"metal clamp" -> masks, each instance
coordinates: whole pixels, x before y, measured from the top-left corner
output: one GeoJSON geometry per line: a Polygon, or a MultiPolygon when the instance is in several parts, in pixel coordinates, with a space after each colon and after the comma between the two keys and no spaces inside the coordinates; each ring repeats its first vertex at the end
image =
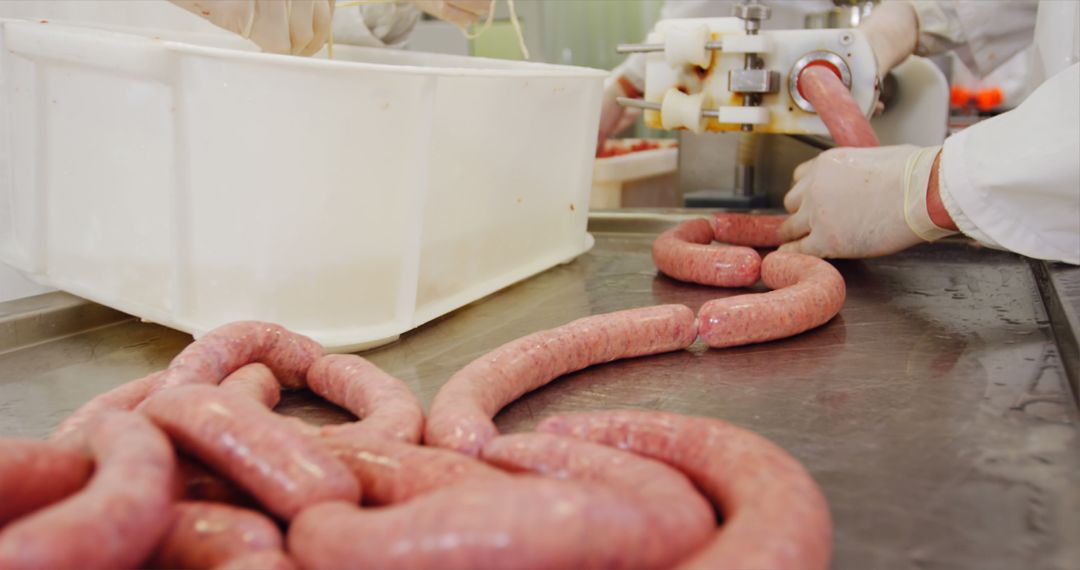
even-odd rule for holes
{"type": "Polygon", "coordinates": [[[764,69],[731,69],[729,73],[729,90],[734,93],[747,94],[772,94],[779,92],[780,76],[778,72],[764,69]]]}
{"type": "MultiPolygon", "coordinates": [[[[618,44],[615,51],[620,54],[642,53],[655,52],[663,52],[665,49],[665,44],[659,43],[651,43],[647,44],[618,44]]],[[[705,49],[712,51],[720,51],[724,48],[721,40],[708,41],[705,45],[705,49]]]]}
{"type": "MultiPolygon", "coordinates": [[[[625,97],[617,97],[616,102],[620,105],[627,107],[637,108],[645,110],[650,110],[660,112],[662,109],[662,104],[645,100],[625,97]]],[[[707,118],[717,118],[721,115],[718,109],[702,109],[701,116],[707,118]]]]}
{"type": "Polygon", "coordinates": [[[812,113],[817,113],[811,103],[803,97],[799,90],[799,77],[802,71],[812,64],[819,62],[824,62],[830,65],[839,73],[842,82],[849,90],[851,86],[851,71],[845,60],[835,53],[827,51],[815,51],[807,54],[796,61],[789,75],[789,92],[794,102],[800,109],[812,113]]]}

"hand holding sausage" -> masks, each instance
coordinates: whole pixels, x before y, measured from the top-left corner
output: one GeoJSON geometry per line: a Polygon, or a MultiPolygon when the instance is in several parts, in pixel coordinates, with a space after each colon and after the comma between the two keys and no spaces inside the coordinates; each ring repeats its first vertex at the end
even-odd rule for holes
{"type": "Polygon", "coordinates": [[[924,149],[909,145],[873,148],[838,148],[827,151],[796,169],[793,189],[785,196],[784,206],[792,215],[779,229],[780,236],[786,243],[779,250],[830,258],[859,258],[889,255],[920,243],[954,233],[939,227],[932,221],[927,200],[934,200],[927,193],[936,153],[934,148],[924,149]]]}

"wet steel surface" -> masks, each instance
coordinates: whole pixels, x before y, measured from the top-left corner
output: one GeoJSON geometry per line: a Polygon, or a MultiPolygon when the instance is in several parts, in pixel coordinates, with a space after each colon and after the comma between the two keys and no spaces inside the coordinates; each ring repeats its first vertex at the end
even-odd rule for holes
{"type": "MultiPolygon", "coordinates": [[[[569,375],[507,407],[496,419],[503,431],[527,430],[547,415],[588,409],[647,408],[722,418],[765,435],[801,459],[825,491],[835,522],[834,568],[1080,568],[1080,442],[1077,417],[1049,321],[1027,260],[953,241],[877,260],[837,262],[848,284],[848,301],[838,318],[819,329],[791,339],[735,349],[708,350],[697,344],[687,351],[609,364],[569,375]]],[[[427,407],[441,384],[464,364],[509,340],[586,315],[662,303],[685,303],[696,310],[705,300],[736,292],[679,283],[657,274],[648,253],[652,239],[674,216],[597,216],[591,225],[597,247],[576,261],[529,279],[403,336],[400,341],[364,355],[409,384],[427,407]]],[[[191,338],[165,328],[131,320],[0,354],[0,436],[42,437],[72,410],[97,393],[164,366],[191,338]]],[[[302,394],[286,397],[282,409],[323,423],[347,417],[302,394]]]]}

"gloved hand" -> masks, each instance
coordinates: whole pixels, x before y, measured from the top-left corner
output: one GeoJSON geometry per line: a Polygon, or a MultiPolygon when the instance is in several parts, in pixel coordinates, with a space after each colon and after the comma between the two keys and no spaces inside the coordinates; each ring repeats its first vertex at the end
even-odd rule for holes
{"type": "Polygon", "coordinates": [[[598,151],[603,148],[605,141],[631,126],[641,114],[641,109],[627,108],[618,104],[616,98],[621,97],[633,97],[637,93],[628,93],[624,85],[625,81],[614,75],[610,75],[605,81],[602,99],[602,104],[597,147],[598,151]]]}
{"type": "MultiPolygon", "coordinates": [[[[837,148],[824,152],[818,157],[799,166],[794,172],[794,187],[784,198],[785,208],[792,214],[779,230],[780,238],[787,242],[778,249],[828,258],[858,258],[888,255],[925,241],[931,241],[957,232],[939,227],[932,221],[927,204],[928,189],[939,147],[921,148],[911,145],[869,148],[837,148]]],[[[939,199],[936,190],[929,199],[939,199]]],[[[943,209],[937,201],[936,209],[943,209]]]]}
{"type": "Polygon", "coordinates": [[[450,22],[463,29],[478,22],[488,14],[493,8],[494,3],[490,0],[412,0],[413,4],[423,11],[439,19],[450,22]]]}
{"type": "Polygon", "coordinates": [[[318,52],[326,42],[330,31],[335,0],[170,0],[176,5],[205,18],[214,24],[251,40],[266,52],[309,56],[318,52]]]}
{"type": "Polygon", "coordinates": [[[858,27],[866,36],[875,55],[878,68],[878,77],[883,77],[892,69],[901,63],[915,51],[918,38],[918,20],[914,8],[907,2],[881,2],[873,10],[869,18],[858,27]]]}

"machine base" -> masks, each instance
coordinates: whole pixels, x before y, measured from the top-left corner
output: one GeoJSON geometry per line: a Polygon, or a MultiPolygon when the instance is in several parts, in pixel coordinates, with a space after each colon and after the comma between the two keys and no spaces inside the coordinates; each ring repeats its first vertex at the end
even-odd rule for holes
{"type": "Polygon", "coordinates": [[[760,194],[748,195],[735,194],[730,190],[702,190],[684,194],[684,206],[690,208],[715,208],[738,209],[759,209],[768,207],[768,200],[766,195],[760,194]]]}

